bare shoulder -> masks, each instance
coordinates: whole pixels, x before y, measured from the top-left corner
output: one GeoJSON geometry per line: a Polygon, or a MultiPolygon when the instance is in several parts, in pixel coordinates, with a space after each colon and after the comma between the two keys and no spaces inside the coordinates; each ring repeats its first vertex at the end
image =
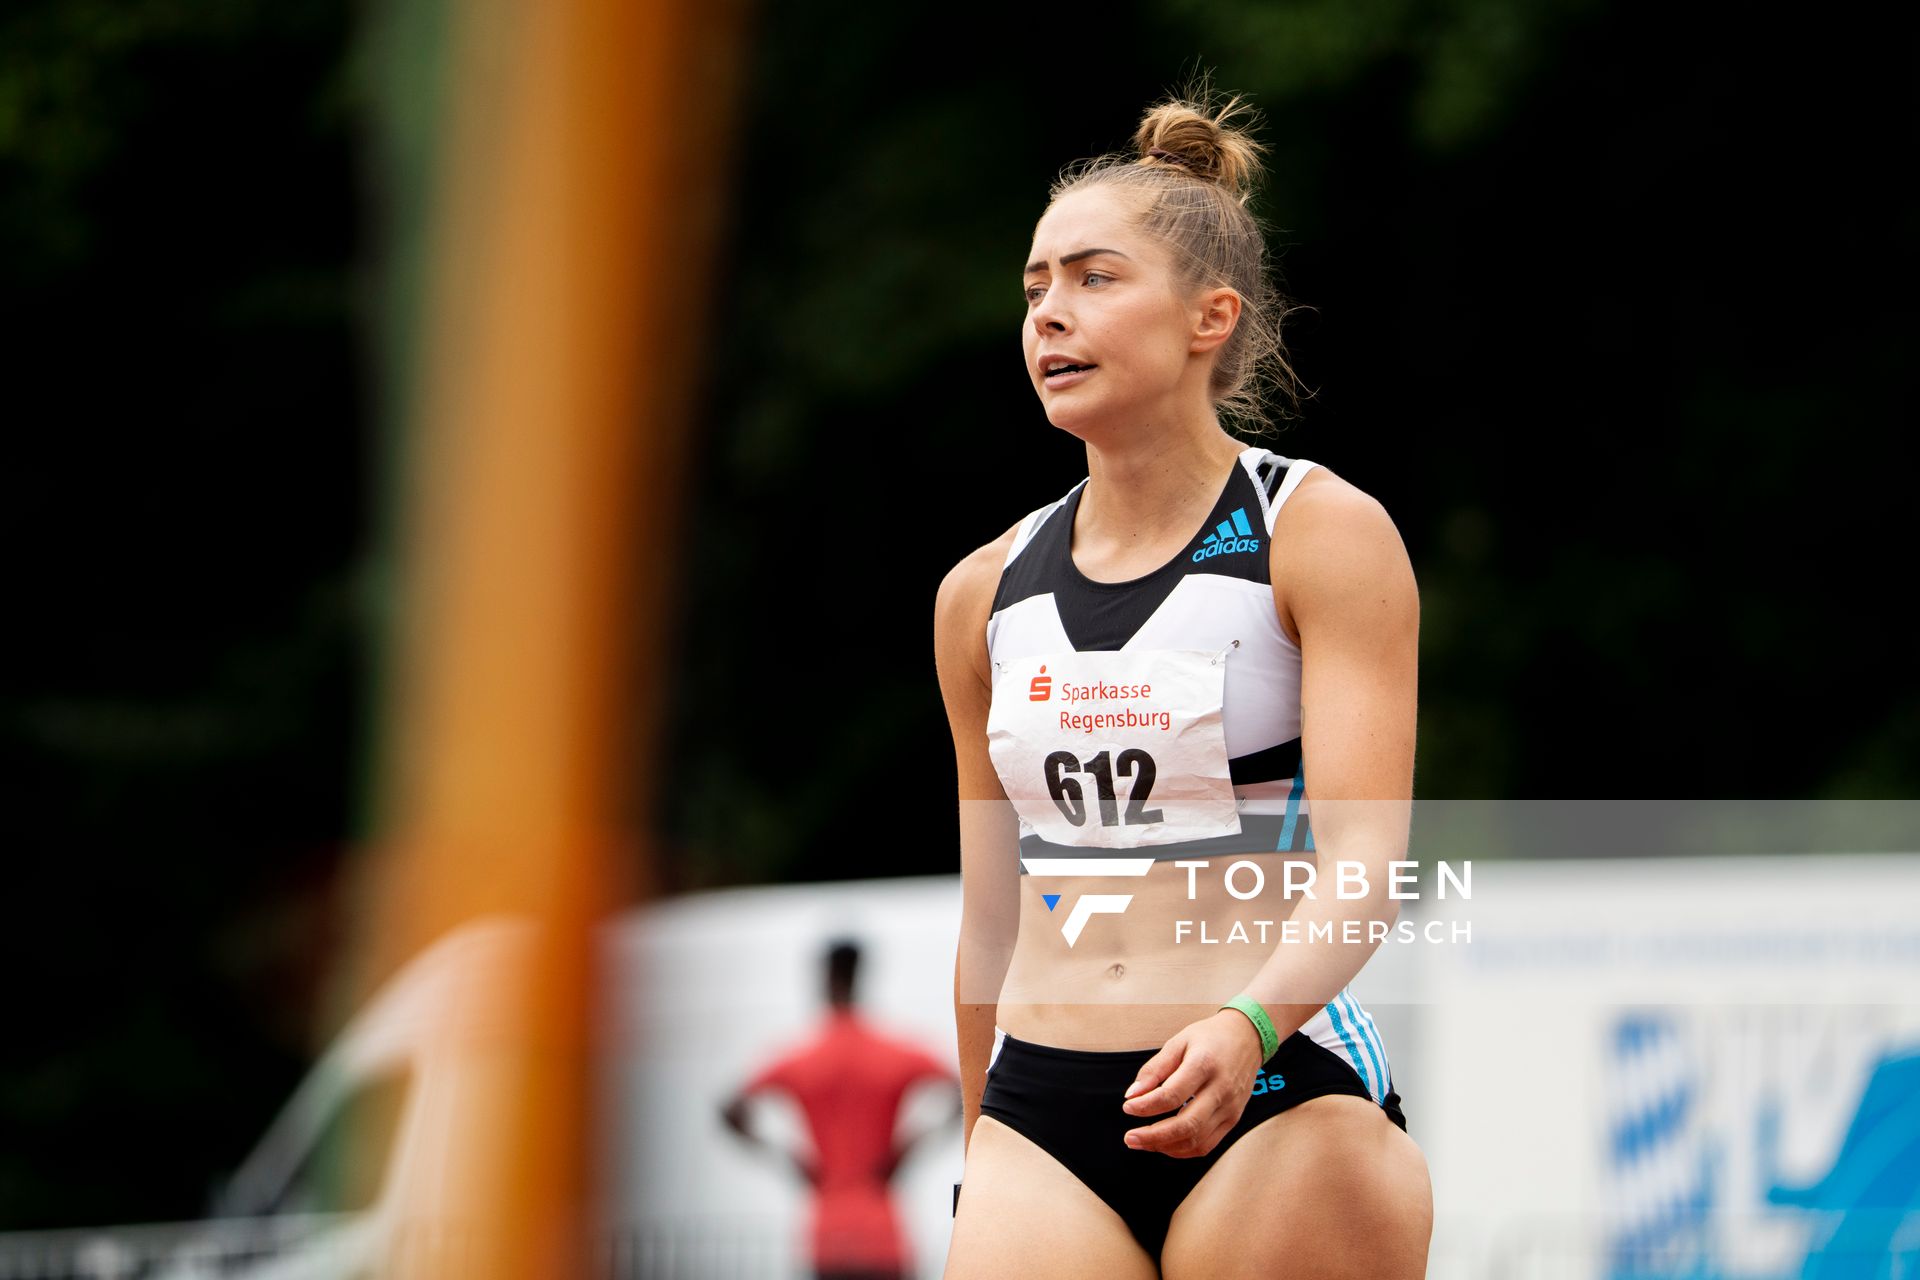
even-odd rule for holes
{"type": "Polygon", "coordinates": [[[989,685],[985,639],[985,631],[999,577],[1021,523],[1017,521],[996,539],[971,551],[948,571],[937,589],[935,605],[935,649],[942,682],[945,686],[960,671],[971,669],[984,685],[989,685]]]}
{"type": "Polygon", "coordinates": [[[1291,541],[1304,540],[1344,544],[1357,536],[1365,538],[1389,535],[1397,544],[1399,532],[1384,507],[1376,498],[1325,466],[1316,464],[1303,476],[1276,518],[1274,533],[1276,547],[1291,541]]]}
{"type": "Polygon", "coordinates": [[[1321,464],[1309,469],[1276,517],[1270,551],[1271,578],[1282,627],[1296,645],[1300,643],[1300,616],[1307,611],[1366,605],[1418,617],[1418,593],[1409,556],[1396,524],[1378,499],[1321,464]]]}

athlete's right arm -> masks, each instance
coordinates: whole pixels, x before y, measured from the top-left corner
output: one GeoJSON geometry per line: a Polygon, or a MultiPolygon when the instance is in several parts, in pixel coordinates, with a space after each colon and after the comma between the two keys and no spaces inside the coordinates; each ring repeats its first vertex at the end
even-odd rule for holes
{"type": "Polygon", "coordinates": [[[989,757],[986,735],[991,689],[985,629],[999,575],[1017,528],[971,554],[950,571],[940,585],[935,603],[935,654],[937,671],[956,751],[963,908],[955,966],[954,993],[965,1141],[969,1142],[979,1111],[995,1031],[998,995],[1019,934],[1018,823],[989,757]]]}

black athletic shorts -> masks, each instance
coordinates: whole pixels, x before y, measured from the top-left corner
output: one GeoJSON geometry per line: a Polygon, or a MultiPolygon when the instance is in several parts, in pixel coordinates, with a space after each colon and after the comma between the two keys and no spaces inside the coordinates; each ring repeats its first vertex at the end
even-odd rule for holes
{"type": "MultiPolygon", "coordinates": [[[[1054,1157],[1118,1213],[1156,1265],[1174,1210],[1219,1157],[1255,1125],[1313,1097],[1340,1093],[1373,1100],[1364,1081],[1346,1061],[1298,1030],[1287,1037],[1262,1069],[1242,1116],[1205,1157],[1178,1157],[1126,1147],[1123,1138],[1127,1130],[1158,1122],[1175,1113],[1136,1117],[1121,1110],[1125,1091],[1158,1048],[1117,1051],[1086,1051],[1030,1043],[1005,1033],[987,1074],[980,1112],[1019,1132],[1054,1157]]],[[[1403,1131],[1408,1127],[1397,1092],[1390,1088],[1380,1106],[1403,1131]]]]}

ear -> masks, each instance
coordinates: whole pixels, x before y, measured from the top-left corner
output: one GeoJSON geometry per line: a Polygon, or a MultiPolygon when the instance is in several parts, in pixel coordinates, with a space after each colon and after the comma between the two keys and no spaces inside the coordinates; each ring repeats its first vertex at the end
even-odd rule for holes
{"type": "Polygon", "coordinates": [[[1203,353],[1216,349],[1233,334],[1242,305],[1241,296],[1230,287],[1222,286],[1201,292],[1195,300],[1193,310],[1194,328],[1189,350],[1194,353],[1203,353]]]}

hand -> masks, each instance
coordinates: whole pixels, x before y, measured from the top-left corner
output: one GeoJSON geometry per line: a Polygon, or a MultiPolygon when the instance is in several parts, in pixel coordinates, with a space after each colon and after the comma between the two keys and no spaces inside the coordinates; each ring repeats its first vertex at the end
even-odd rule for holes
{"type": "Polygon", "coordinates": [[[1238,1121],[1245,1108],[1262,1061],[1260,1033],[1242,1012],[1225,1008],[1180,1030],[1142,1067],[1121,1108],[1132,1116],[1152,1116],[1179,1108],[1178,1115],[1127,1131],[1125,1141],[1129,1147],[1185,1158],[1206,1155],[1238,1121]]]}

